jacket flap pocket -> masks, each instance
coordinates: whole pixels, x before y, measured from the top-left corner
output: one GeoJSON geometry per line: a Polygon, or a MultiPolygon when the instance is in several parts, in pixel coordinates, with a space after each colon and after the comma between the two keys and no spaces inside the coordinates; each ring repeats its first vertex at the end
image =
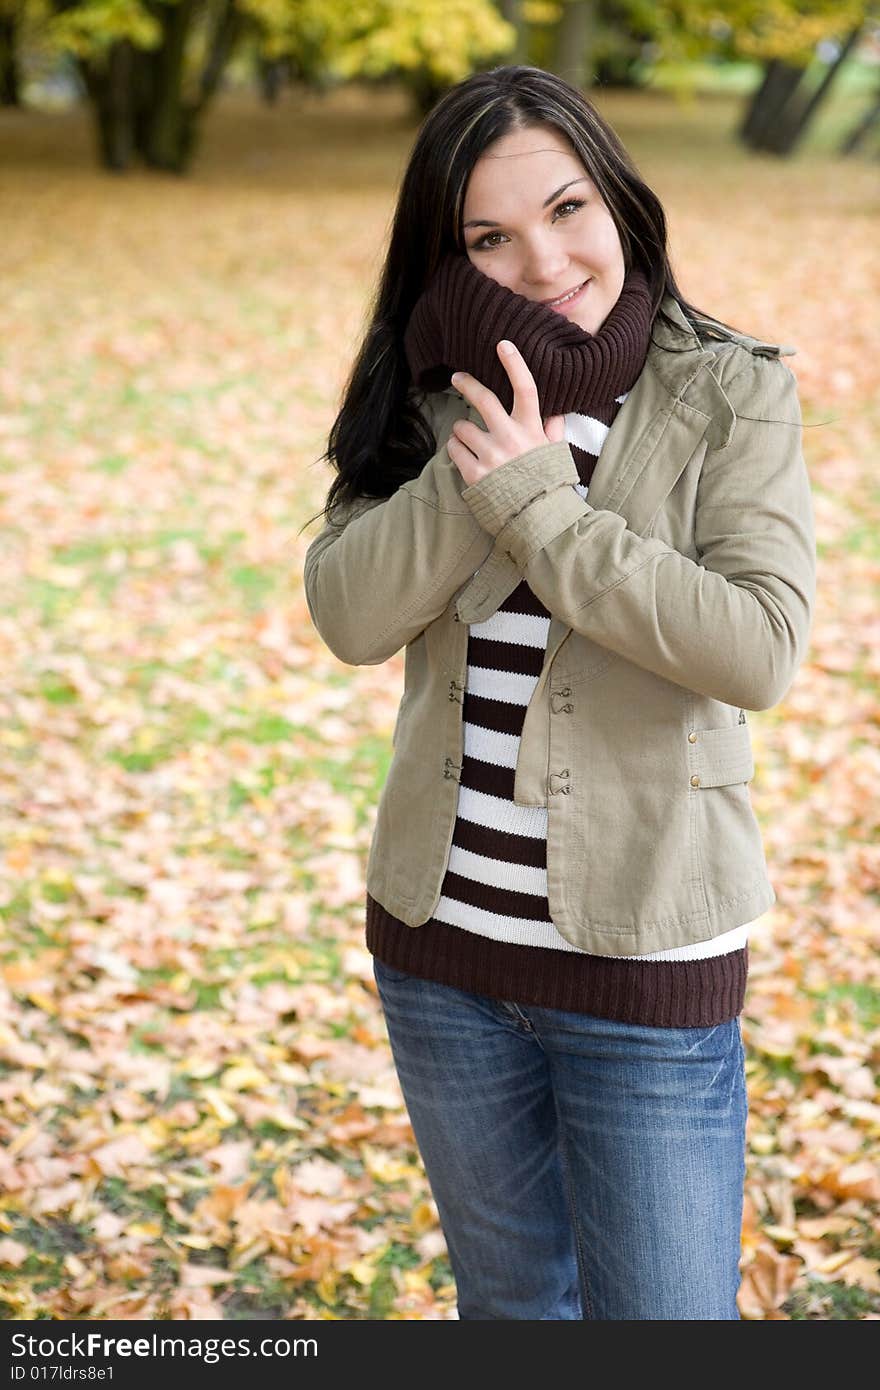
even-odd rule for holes
{"type": "Polygon", "coordinates": [[[699,787],[710,787],[750,781],[754,774],[754,763],[749,724],[743,723],[728,727],[695,730],[696,738],[693,746],[694,758],[694,770],[699,779],[699,787]]]}

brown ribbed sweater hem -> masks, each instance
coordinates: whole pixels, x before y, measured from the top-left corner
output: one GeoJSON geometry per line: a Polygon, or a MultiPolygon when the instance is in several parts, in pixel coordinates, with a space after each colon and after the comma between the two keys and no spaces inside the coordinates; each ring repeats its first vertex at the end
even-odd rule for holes
{"type": "Polygon", "coordinates": [[[415,929],[395,918],[368,893],[366,897],[366,945],[370,952],[389,967],[465,991],[517,1003],[588,1014],[619,1021],[658,1027],[711,1027],[729,1021],[742,1011],[748,970],[748,947],[724,955],[690,961],[641,961],[611,958],[498,941],[432,919],[415,929]]]}

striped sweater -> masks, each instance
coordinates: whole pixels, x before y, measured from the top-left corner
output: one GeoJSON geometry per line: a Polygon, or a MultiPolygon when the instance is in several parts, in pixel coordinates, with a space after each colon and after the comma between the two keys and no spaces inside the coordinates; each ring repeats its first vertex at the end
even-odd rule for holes
{"type": "MultiPolygon", "coordinates": [[[[743,1006],[748,964],[748,923],[703,943],[636,956],[595,956],[572,945],[556,930],[548,910],[546,861],[547,808],[514,804],[514,776],[525,711],[542,669],[551,615],[523,579],[488,620],[470,626],[463,710],[463,754],[456,821],[440,897],[432,919],[415,929],[395,918],[368,893],[366,903],[366,945],[387,966],[477,994],[652,1026],[681,1027],[714,1026],[738,1015],[743,1006]]],[[[572,486],[586,499],[591,475],[611,422],[571,412],[565,415],[565,432],[582,481],[572,486]]],[[[616,396],[611,418],[626,397],[616,396]]]]}

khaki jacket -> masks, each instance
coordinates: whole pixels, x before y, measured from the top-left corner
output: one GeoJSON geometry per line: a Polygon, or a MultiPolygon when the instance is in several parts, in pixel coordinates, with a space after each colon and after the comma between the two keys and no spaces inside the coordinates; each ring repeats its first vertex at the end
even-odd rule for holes
{"type": "Polygon", "coordinates": [[[747,711],[766,710],[784,698],[807,651],[815,594],[815,531],[795,377],[778,355],[792,351],[739,334],[719,343],[696,335],[671,297],[662,306],[677,322],[674,331],[656,321],[646,363],[609,430],[585,500],[573,488],[579,477],[567,442],[542,444],[467,487],[444,446],[456,418],[485,422],[453,389],[429,395],[422,406],[440,447],[418,475],[387,499],[360,499],[323,528],[307,548],[303,572],[309,613],[322,639],[341,661],[354,665],[383,663],[405,646],[405,685],[393,737],[393,758],[380,800],[366,872],[366,888],[388,911],[416,929],[437,906],[454,827],[462,759],[468,624],[488,619],[523,577],[552,615],[543,669],[526,711],[515,774],[515,802],[548,807],[547,876],[550,913],[559,932],[575,947],[599,955],[641,954],[705,941],[756,917],[776,900],[748,790],[754,767],[747,711]]]}

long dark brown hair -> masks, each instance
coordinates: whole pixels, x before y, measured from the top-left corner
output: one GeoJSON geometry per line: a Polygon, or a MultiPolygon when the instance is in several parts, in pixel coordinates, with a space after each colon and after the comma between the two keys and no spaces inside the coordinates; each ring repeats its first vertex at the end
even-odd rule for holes
{"type": "Polygon", "coordinates": [[[666,318],[659,306],[665,294],[673,296],[690,322],[699,321],[702,336],[721,336],[713,326],[729,327],[688,303],[677,286],[668,257],[666,217],[658,197],[642,179],[618,137],[582,92],[556,75],[528,65],[505,65],[472,75],[445,92],[420,126],[400,188],[385,262],[371,308],[369,324],[344,387],[341,406],[329,434],[328,447],[316,462],[329,461],[336,469],[322,512],[328,522],[334,508],[362,497],[386,498],[419,473],[437,444],[414,399],[403,343],[404,331],[415,304],[446,253],[466,251],[461,224],[466,187],[475,163],[492,143],[512,131],[539,125],[552,126],[569,140],[609,210],[619,234],[626,268],[639,264],[649,280],[654,314],[666,318]]]}

